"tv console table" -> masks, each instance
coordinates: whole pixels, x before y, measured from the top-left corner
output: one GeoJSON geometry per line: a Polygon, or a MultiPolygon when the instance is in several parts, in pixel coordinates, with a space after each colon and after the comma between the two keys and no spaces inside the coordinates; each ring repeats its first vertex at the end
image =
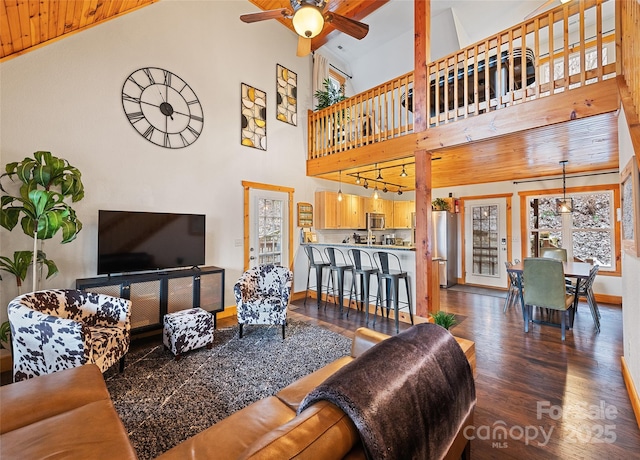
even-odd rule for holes
{"type": "Polygon", "coordinates": [[[132,300],[131,322],[132,334],[147,332],[163,328],[163,315],[190,308],[199,307],[212,313],[214,317],[214,327],[216,327],[216,314],[224,310],[224,287],[225,269],[213,266],[204,267],[112,276],[101,276],[76,280],[76,289],[124,298],[132,300]]]}

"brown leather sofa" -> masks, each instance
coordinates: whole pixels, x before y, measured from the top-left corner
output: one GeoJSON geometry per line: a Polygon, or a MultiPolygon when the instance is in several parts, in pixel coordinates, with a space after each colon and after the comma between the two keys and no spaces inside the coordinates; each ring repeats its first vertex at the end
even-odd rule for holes
{"type": "MultiPolygon", "coordinates": [[[[297,410],[306,395],[334,373],[389,336],[361,327],[355,333],[350,356],[343,357],[285,387],[278,394],[258,401],[226,418],[161,455],[158,459],[270,459],[279,458],[322,459],[364,459],[365,455],[358,431],[351,419],[338,407],[327,401],[317,402],[297,415],[297,410]]],[[[93,363],[1,387],[0,388],[0,459],[54,457],[58,458],[135,459],[136,454],[111,401],[100,370],[93,363]]],[[[468,442],[463,435],[464,428],[474,423],[471,410],[448,448],[447,458],[456,459],[469,455],[468,442]]],[[[472,342],[457,340],[474,368],[475,352],[472,342]]]]}
{"type": "Polygon", "coordinates": [[[0,456],[3,460],[16,459],[66,458],[71,459],[137,459],[136,453],[130,442],[125,429],[112,403],[100,369],[94,364],[87,364],[82,366],[68,369],[0,387],[0,456]]]}
{"type": "MultiPolygon", "coordinates": [[[[350,356],[341,358],[289,385],[273,396],[257,401],[178,445],[161,455],[158,460],[215,459],[310,459],[314,460],[331,459],[364,459],[365,455],[358,430],[349,417],[340,409],[330,402],[320,401],[296,415],[298,408],[307,394],[340,369],[389,336],[366,328],[359,328],[355,333],[350,356]]],[[[451,442],[446,458],[451,459],[469,458],[469,442],[464,436],[464,428],[473,424],[472,410],[451,442]]],[[[475,349],[472,342],[461,339],[457,339],[470,362],[473,371],[475,361],[475,349]]]]}

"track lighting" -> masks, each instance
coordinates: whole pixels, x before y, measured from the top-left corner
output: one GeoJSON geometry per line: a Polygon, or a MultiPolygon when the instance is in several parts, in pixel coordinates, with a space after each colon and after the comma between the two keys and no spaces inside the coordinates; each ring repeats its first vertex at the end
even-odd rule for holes
{"type": "Polygon", "coordinates": [[[397,192],[398,195],[402,195],[403,191],[399,188],[397,192]]]}
{"type": "Polygon", "coordinates": [[[383,190],[382,188],[383,193],[387,193],[388,191],[388,189],[385,183],[383,188],[383,190]]]}

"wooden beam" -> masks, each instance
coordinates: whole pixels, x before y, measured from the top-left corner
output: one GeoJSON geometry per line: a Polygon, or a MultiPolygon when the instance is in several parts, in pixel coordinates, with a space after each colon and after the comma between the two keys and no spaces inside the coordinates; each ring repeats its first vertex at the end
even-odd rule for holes
{"type": "Polygon", "coordinates": [[[416,315],[428,318],[429,314],[434,312],[439,307],[432,302],[434,296],[430,288],[433,276],[432,259],[432,249],[431,199],[431,154],[425,150],[415,151],[416,188],[415,192],[416,212],[416,236],[415,247],[416,273],[415,278],[416,292],[415,307],[416,315]]]}

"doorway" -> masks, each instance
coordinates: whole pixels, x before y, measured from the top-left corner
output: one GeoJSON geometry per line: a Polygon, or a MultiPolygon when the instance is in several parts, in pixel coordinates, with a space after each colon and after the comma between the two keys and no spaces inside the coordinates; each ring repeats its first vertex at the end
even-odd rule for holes
{"type": "Polygon", "coordinates": [[[505,267],[508,256],[511,252],[509,246],[509,236],[507,230],[507,197],[492,197],[481,199],[468,199],[464,201],[464,261],[465,283],[496,288],[507,288],[508,280],[505,267]]]}
{"type": "Polygon", "coordinates": [[[270,263],[292,268],[293,240],[292,234],[293,228],[293,195],[294,189],[285,187],[243,181],[244,193],[244,269],[270,263]]]}

